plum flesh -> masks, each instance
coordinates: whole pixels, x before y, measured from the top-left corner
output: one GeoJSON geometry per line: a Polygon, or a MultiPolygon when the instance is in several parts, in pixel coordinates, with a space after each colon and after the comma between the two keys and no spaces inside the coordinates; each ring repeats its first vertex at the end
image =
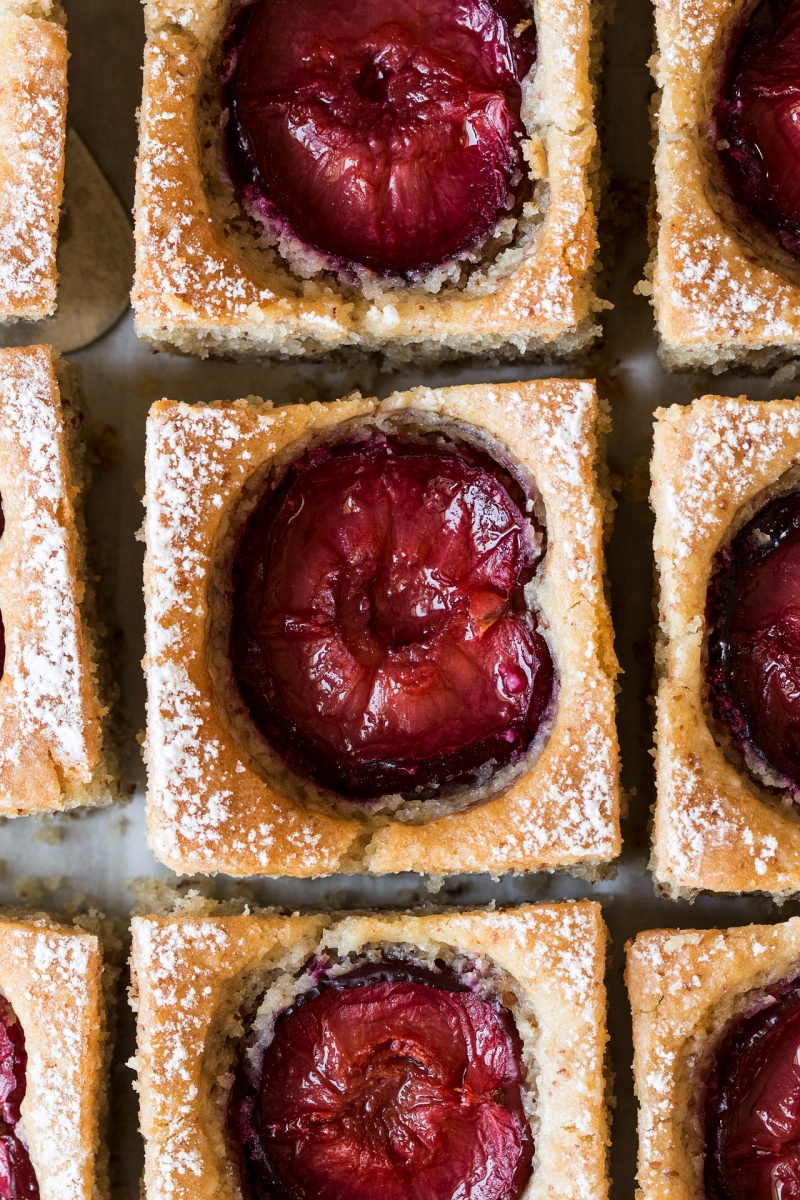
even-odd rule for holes
{"type": "Polygon", "coordinates": [[[800,795],[800,490],[768,502],[717,556],[708,603],[710,693],[713,713],[743,752],[767,769],[770,778],[776,774],[792,795],[800,795]]]}
{"type": "Polygon", "coordinates": [[[357,0],[333,7],[318,0],[252,0],[239,8],[228,31],[223,69],[229,171],[244,204],[251,214],[292,232],[299,240],[343,263],[358,264],[385,275],[414,276],[444,263],[483,243],[515,204],[524,174],[521,82],[535,61],[536,39],[531,11],[519,0],[357,0]]]}
{"type": "Polygon", "coordinates": [[[277,1019],[273,1039],[259,1057],[242,1056],[229,1111],[229,1130],[241,1167],[245,1195],[263,1200],[296,1200],[313,1195],[316,1200],[374,1200],[517,1200],[531,1176],[533,1141],[524,1105],[525,1074],[521,1040],[510,1012],[500,1002],[481,998],[462,985],[452,971],[377,963],[337,977],[322,979],[277,1019]]]}
{"type": "Polygon", "coordinates": [[[734,198],[759,221],[786,252],[800,259],[800,0],[761,0],[748,22],[742,25],[730,55],[712,120],[712,136],[734,198]]]}
{"type": "Polygon", "coordinates": [[[348,798],[371,801],[385,795],[434,793],[480,781],[525,754],[536,734],[553,696],[553,661],[523,593],[542,553],[542,533],[511,493],[513,482],[488,455],[376,434],[359,440],[318,446],[293,463],[277,488],[266,491],[244,527],[233,567],[234,597],[230,649],[234,678],[255,723],[272,747],[297,774],[348,798]]]}
{"type": "Polygon", "coordinates": [[[757,1011],[741,1018],[725,1038],[711,1077],[706,1103],[706,1145],[705,1176],[707,1200],[800,1200],[800,985],[795,981],[779,985],[757,1011]]]}

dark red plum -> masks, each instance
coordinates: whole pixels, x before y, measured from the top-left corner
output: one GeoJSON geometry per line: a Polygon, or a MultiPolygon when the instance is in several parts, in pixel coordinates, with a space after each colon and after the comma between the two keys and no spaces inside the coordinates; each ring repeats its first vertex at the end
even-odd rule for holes
{"type": "Polygon", "coordinates": [[[713,712],[745,754],[768,769],[768,779],[777,773],[792,793],[800,794],[800,490],[766,504],[717,557],[716,569],[709,592],[709,667],[713,712]]]}
{"type": "Polygon", "coordinates": [[[705,1180],[708,1200],[800,1200],[800,989],[796,983],[780,985],[764,1007],[740,1019],[725,1039],[711,1078],[706,1105],[706,1153],[705,1180]]]}
{"type": "Polygon", "coordinates": [[[720,144],[718,152],[734,198],[768,228],[785,251],[800,258],[800,0],[761,0],[749,21],[740,30],[723,81],[712,124],[712,136],[720,144]]]}
{"type": "Polygon", "coordinates": [[[317,1200],[419,1200],[517,1200],[530,1178],[534,1145],[524,1105],[525,1074],[520,1036],[508,1010],[467,990],[426,979],[427,972],[370,969],[320,984],[276,1020],[274,1036],[248,1083],[234,1088],[230,1128],[241,1153],[246,1191],[265,1199],[313,1197],[317,1200]]]}
{"type": "Polygon", "coordinates": [[[254,721],[275,751],[300,775],[350,798],[363,799],[455,787],[479,779],[520,757],[532,743],[553,693],[553,664],[523,593],[541,553],[542,535],[509,490],[513,483],[488,455],[471,453],[467,458],[444,446],[376,435],[361,440],[317,446],[294,463],[276,490],[266,493],[247,522],[235,558],[231,656],[235,679],[254,721]]]}
{"type": "Polygon", "coordinates": [[[357,0],[334,6],[318,0],[253,0],[240,6],[228,33],[223,71],[230,173],[246,208],[342,263],[360,264],[382,274],[408,276],[437,266],[484,242],[498,221],[513,208],[526,170],[522,153],[521,82],[535,60],[536,40],[531,11],[519,0],[357,0]]]}

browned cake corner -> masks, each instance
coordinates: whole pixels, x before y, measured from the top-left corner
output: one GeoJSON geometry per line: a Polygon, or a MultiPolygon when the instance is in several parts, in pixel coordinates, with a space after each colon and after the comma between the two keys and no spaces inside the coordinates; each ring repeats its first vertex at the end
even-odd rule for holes
{"type": "Polygon", "coordinates": [[[0,0],[0,321],[44,318],[55,312],[57,283],[56,251],[64,178],[67,93],[67,42],[63,11],[57,0],[0,0]]]}
{"type": "Polygon", "coordinates": [[[17,910],[0,912],[0,992],[21,1026],[27,1060],[25,1067],[25,1092],[17,1131],[28,1151],[42,1200],[101,1200],[108,1195],[107,1160],[103,1134],[109,1060],[109,1041],[106,984],[110,969],[104,962],[99,937],[76,926],[63,925],[40,913],[17,910]]]}
{"type": "Polygon", "coordinates": [[[5,636],[5,655],[0,690],[0,813],[9,816],[109,803],[119,788],[114,751],[107,731],[108,704],[100,694],[99,649],[91,622],[93,580],[87,576],[81,508],[85,471],[77,430],[79,419],[70,379],[60,361],[46,346],[0,352],[0,490],[4,519],[0,550],[0,604],[5,636]]]}
{"type": "Polygon", "coordinates": [[[702,890],[729,892],[763,891],[786,897],[800,888],[800,823],[781,793],[751,771],[710,717],[707,677],[707,599],[717,551],[753,512],[795,479],[791,473],[800,460],[800,405],[798,401],[751,402],[743,398],[703,397],[687,407],[674,406],[657,412],[652,470],[652,504],[656,515],[655,538],[659,623],[656,746],[657,794],[652,864],[657,882],[674,897],[702,890]]]}

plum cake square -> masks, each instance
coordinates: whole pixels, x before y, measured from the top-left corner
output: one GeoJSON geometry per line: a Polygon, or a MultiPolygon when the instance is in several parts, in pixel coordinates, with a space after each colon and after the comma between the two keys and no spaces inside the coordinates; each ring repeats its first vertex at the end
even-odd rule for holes
{"type": "Polygon", "coordinates": [[[692,1195],[713,1200],[771,1200],[792,1195],[797,1181],[797,1140],[800,1135],[800,920],[795,918],[780,924],[697,931],[663,929],[640,933],[627,947],[627,980],[633,1014],[634,1077],[639,1106],[638,1194],[642,1200],[683,1200],[692,1195]]]}
{"type": "Polygon", "coordinates": [[[63,11],[57,0],[0,0],[0,322],[18,319],[37,319],[51,315],[55,311],[57,282],[56,249],[64,176],[67,93],[67,45],[63,11]]]}
{"type": "Polygon", "coordinates": [[[596,314],[604,305],[594,293],[598,159],[592,66],[599,61],[599,4],[589,0],[516,0],[403,0],[363,0],[335,8],[318,0],[146,0],[147,35],[136,198],[136,274],[133,295],[137,333],[152,345],[197,354],[304,356],[354,348],[401,361],[481,355],[552,357],[583,351],[599,333],[596,314]]]}
{"type": "Polygon", "coordinates": [[[109,1049],[105,993],[111,982],[98,937],[77,927],[62,926],[40,914],[7,910],[0,913],[0,1183],[4,1195],[21,1200],[92,1200],[108,1196],[107,1149],[101,1139],[101,1125],[105,1114],[109,1049]]]}
{"type": "Polygon", "coordinates": [[[800,352],[800,130],[793,118],[793,98],[800,83],[800,19],[797,4],[764,0],[656,0],[657,50],[653,63],[659,92],[654,111],[656,126],[656,211],[652,225],[653,257],[644,289],[653,296],[664,364],[671,368],[724,370],[736,365],[763,370],[800,352]]]}
{"type": "Polygon", "coordinates": [[[727,892],[760,891],[786,896],[800,890],[800,748],[800,630],[797,598],[800,587],[800,401],[754,402],[708,395],[685,408],[677,406],[657,412],[652,473],[656,563],[660,582],[656,744],[657,798],[654,843],[654,869],[657,882],[673,896],[702,889],[727,892]]]}
{"type": "Polygon", "coordinates": [[[94,582],[86,567],[81,498],[86,476],[77,391],[66,365],[45,347],[0,350],[0,814],[5,817],[107,803],[118,790],[116,761],[107,726],[108,709],[100,694],[100,659],[94,631],[94,582]]]}
{"type": "Polygon", "coordinates": [[[182,914],[133,918],[132,1003],[137,1011],[140,1117],[145,1143],[145,1200],[231,1200],[242,1195],[399,1200],[518,1200],[556,1194],[566,1200],[607,1197],[605,929],[598,905],[587,902],[436,914],[221,915],[190,905],[182,914]]]}
{"type": "Polygon", "coordinates": [[[541,381],[514,385],[419,389],[378,401],[355,395],[337,402],[279,407],[255,399],[198,407],[165,401],[152,406],[148,425],[146,478],[147,740],[149,837],[157,857],[178,872],[311,876],[341,872],[515,872],[564,867],[594,874],[620,851],[613,636],[604,591],[603,539],[609,502],[600,447],[608,421],[591,382],[541,381]]]}

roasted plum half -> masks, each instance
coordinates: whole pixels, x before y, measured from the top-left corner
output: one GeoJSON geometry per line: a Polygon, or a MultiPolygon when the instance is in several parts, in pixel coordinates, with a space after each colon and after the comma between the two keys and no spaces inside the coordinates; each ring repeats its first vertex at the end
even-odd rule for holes
{"type": "Polygon", "coordinates": [[[800,489],[769,501],[717,555],[710,588],[707,616],[710,696],[713,715],[763,781],[785,787],[796,798],[800,796],[800,489]]]}
{"type": "Polygon", "coordinates": [[[25,1095],[27,1058],[23,1031],[11,1006],[6,999],[0,996],[0,1200],[38,1200],[39,1191],[35,1173],[27,1149],[18,1136],[17,1126],[20,1119],[20,1108],[25,1095]]]}
{"type": "Polygon", "coordinates": [[[440,971],[381,962],[318,982],[276,1020],[272,1039],[264,1050],[242,1054],[229,1107],[229,1134],[240,1163],[245,1194],[263,1200],[342,1200],[420,1200],[518,1200],[532,1173],[533,1140],[525,1107],[525,1073],[522,1043],[511,1013],[500,1002],[473,994],[448,967],[440,971]]]}
{"type": "Polygon", "coordinates": [[[332,6],[320,0],[249,0],[236,9],[226,38],[223,72],[227,156],[231,178],[248,213],[342,264],[360,265],[383,275],[414,277],[480,246],[516,205],[525,173],[521,83],[535,61],[536,39],[531,10],[520,0],[359,0],[332,6]]]}
{"type": "Polygon", "coordinates": [[[387,796],[440,797],[489,780],[500,769],[520,762],[548,713],[554,689],[554,663],[524,594],[543,552],[543,535],[522,488],[492,457],[470,446],[373,432],[316,445],[292,463],[277,486],[267,487],[244,526],[234,559],[230,656],[235,682],[253,721],[275,754],[298,776],[351,801],[375,801],[387,796]]]}
{"type": "Polygon", "coordinates": [[[752,216],[784,252],[800,260],[800,0],[760,0],[749,18],[740,26],[729,53],[712,119],[712,139],[731,193],[740,207],[752,216]]]}
{"type": "Polygon", "coordinates": [[[796,981],[778,986],[771,995],[764,997],[757,1010],[739,1019],[724,1040],[712,1072],[706,1103],[706,1138],[705,1181],[708,1200],[800,1200],[800,987],[796,981]]]}

